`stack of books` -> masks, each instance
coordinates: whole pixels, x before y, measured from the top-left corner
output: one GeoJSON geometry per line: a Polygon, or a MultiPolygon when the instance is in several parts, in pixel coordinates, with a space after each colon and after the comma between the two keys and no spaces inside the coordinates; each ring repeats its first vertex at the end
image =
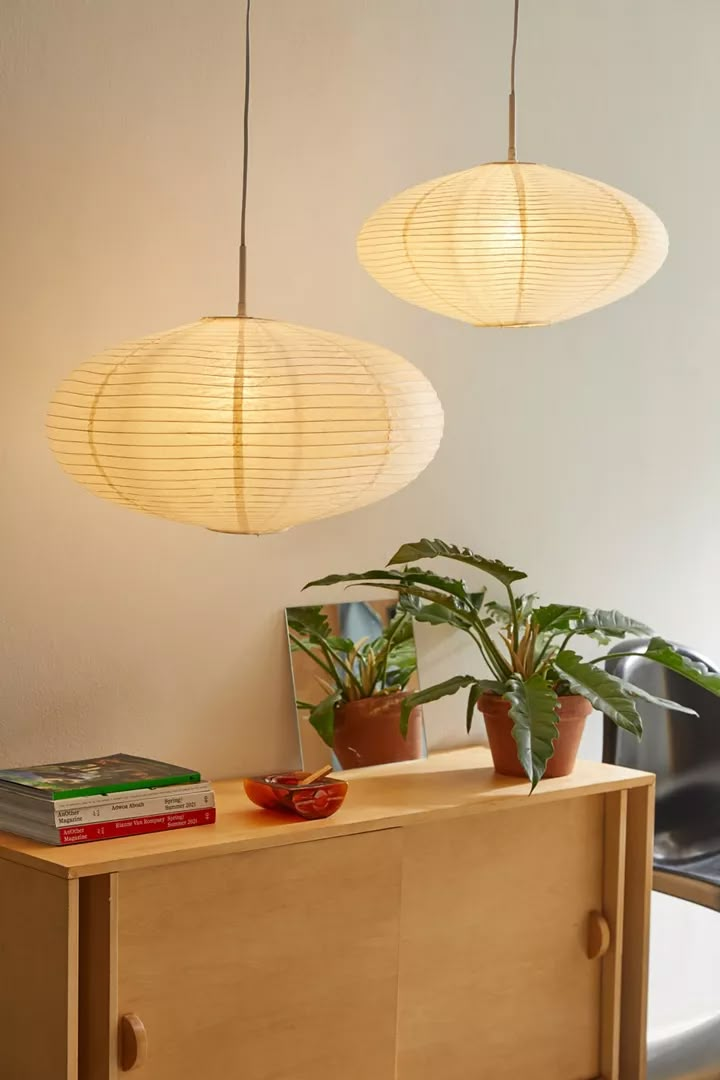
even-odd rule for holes
{"type": "Polygon", "coordinates": [[[0,771],[0,830],[28,837],[48,844],[63,845],[212,824],[216,816],[214,795],[211,786],[195,771],[167,763],[123,754],[105,757],[0,771]]]}

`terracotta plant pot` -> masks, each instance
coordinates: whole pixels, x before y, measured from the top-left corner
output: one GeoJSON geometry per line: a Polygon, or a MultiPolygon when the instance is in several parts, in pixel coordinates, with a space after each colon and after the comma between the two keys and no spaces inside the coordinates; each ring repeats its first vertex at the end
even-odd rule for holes
{"type": "MultiPolygon", "coordinates": [[[[578,750],[587,717],[592,711],[592,706],[583,696],[572,695],[559,698],[558,718],[559,722],[559,736],[553,743],[554,754],[547,764],[545,778],[561,777],[571,774],[574,768],[578,750]]],[[[496,772],[502,775],[526,777],[517,755],[517,747],[512,734],[513,723],[509,715],[510,703],[497,695],[483,694],[478,702],[478,708],[484,717],[490,747],[496,772]]]]}
{"type": "Polygon", "coordinates": [[[422,714],[419,707],[414,708],[410,714],[407,738],[403,738],[400,728],[400,710],[406,691],[357,700],[341,704],[335,709],[334,732],[334,750],[344,770],[345,769],[423,758],[422,714]]]}

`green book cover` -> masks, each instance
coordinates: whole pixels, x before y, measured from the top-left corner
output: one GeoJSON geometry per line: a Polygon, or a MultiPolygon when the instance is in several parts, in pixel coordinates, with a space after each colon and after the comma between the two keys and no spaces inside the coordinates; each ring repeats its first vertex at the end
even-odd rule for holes
{"type": "Polygon", "coordinates": [[[0,791],[18,790],[53,800],[198,782],[201,778],[199,772],[168,763],[124,754],[115,754],[109,756],[76,761],[48,764],[19,769],[0,770],[0,791]]]}

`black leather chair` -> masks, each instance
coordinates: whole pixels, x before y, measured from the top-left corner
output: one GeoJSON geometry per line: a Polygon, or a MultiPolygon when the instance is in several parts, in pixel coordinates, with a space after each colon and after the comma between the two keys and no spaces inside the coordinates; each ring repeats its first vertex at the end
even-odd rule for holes
{"type": "MultiPolygon", "coordinates": [[[[640,742],[605,718],[603,760],[653,772],[657,775],[654,871],[655,889],[720,911],[720,698],[676,674],[638,656],[608,660],[606,667],[610,672],[659,696],[677,701],[698,711],[697,717],[638,702],[646,733],[640,742]]],[[[644,651],[648,638],[619,643],[611,652],[644,651]]],[[[688,659],[703,664],[709,671],[718,671],[708,661],[683,646],[676,646],[688,659]]]]}
{"type": "MultiPolygon", "coordinates": [[[[637,702],[646,732],[640,743],[629,733],[619,729],[606,717],[604,723],[603,757],[605,761],[653,772],[657,775],[653,889],[720,912],[720,698],[640,656],[611,658],[605,663],[608,671],[656,695],[696,709],[698,717],[637,702]]],[[[648,1045],[648,1080],[718,1080],[720,1076],[720,1017],[648,1045]]],[[[650,639],[632,639],[618,644],[612,652],[644,651],[650,639]]],[[[684,646],[675,645],[684,656],[714,672],[718,670],[704,658],[684,646]]]]}

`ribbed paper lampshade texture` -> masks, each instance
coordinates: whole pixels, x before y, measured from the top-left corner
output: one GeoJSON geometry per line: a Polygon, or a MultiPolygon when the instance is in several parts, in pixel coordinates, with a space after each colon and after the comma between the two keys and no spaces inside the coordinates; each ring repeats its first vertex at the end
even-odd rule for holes
{"type": "Polygon", "coordinates": [[[430,382],[406,360],[384,348],[331,333],[264,319],[217,317],[125,344],[81,365],[58,389],[48,413],[48,430],[52,449],[65,471],[97,495],[150,514],[219,531],[259,534],[284,530],[293,525],[350,511],[390,495],[414,479],[434,457],[442,436],[443,410],[430,382]]]}
{"type": "Polygon", "coordinates": [[[420,307],[480,326],[528,326],[552,323],[577,316],[628,295],[651,277],[665,261],[668,244],[666,229],[654,212],[633,197],[597,181],[543,165],[510,161],[485,164],[407,189],[380,207],[366,222],[358,237],[358,256],[365,269],[388,291],[420,307]]]}

